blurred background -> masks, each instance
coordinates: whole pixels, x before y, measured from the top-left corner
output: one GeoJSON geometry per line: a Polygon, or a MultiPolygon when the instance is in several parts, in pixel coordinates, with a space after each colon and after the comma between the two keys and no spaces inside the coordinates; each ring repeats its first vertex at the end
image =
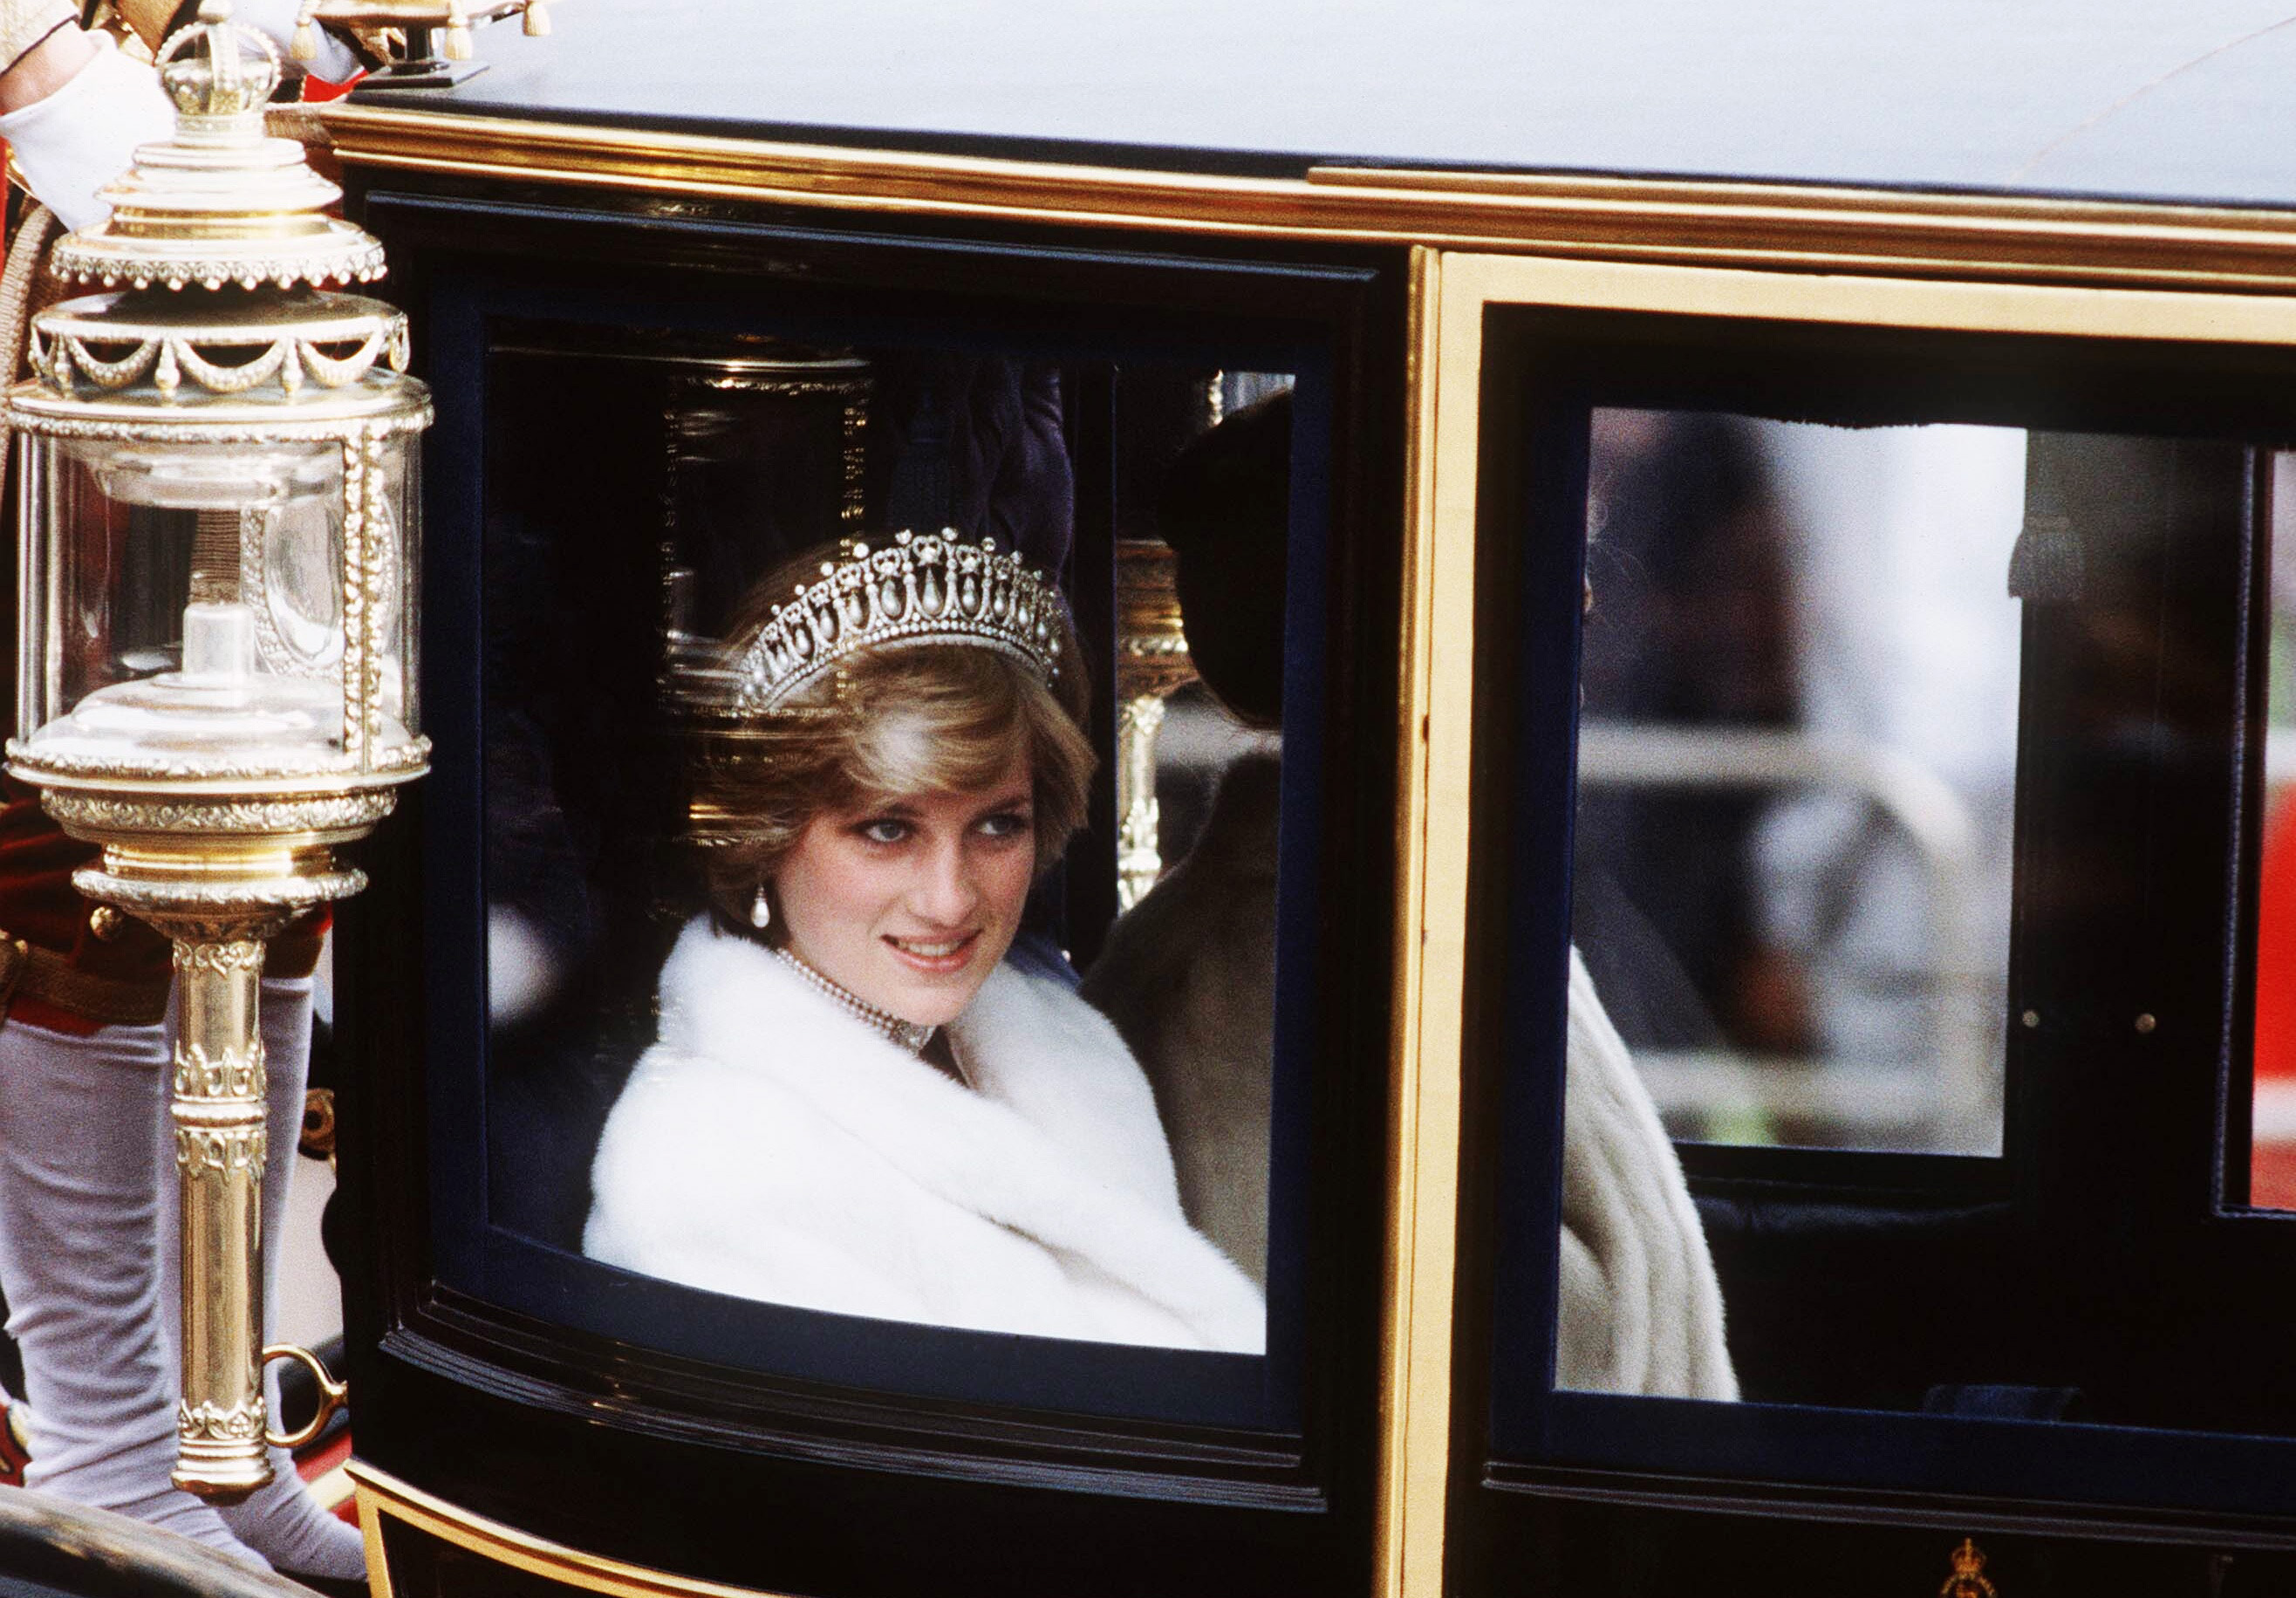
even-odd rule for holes
{"type": "Polygon", "coordinates": [[[1706,413],[1599,410],[1593,422],[1575,929],[1597,986],[1676,1137],[1702,1141],[1986,1154],[1998,1151],[2021,626],[2011,570],[2049,529],[2028,515],[2028,438],[2019,430],[1956,426],[1847,429],[1706,413]]]}
{"type": "MultiPolygon", "coordinates": [[[[2015,430],[1959,426],[1848,429],[1709,413],[1597,411],[1590,447],[1588,585],[1577,857],[1576,938],[1674,1135],[1695,1141],[1987,1154],[2000,1148],[2021,595],[2067,598],[2081,554],[2049,482],[2050,449],[2015,430]]],[[[2265,811],[2258,952],[2250,1203],[2296,1209],[2296,455],[2272,460],[2265,811]]]]}

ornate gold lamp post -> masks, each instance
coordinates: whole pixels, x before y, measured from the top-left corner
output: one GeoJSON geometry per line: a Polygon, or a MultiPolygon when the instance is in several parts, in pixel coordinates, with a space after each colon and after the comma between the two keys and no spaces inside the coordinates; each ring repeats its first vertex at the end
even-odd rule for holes
{"type": "Polygon", "coordinates": [[[74,878],[82,893],[146,921],[174,940],[179,1014],[172,1099],[182,1203],[183,1364],[176,1484],[213,1501],[233,1502],[269,1479],[262,1365],[305,1350],[260,1348],[265,1067],[256,1014],[265,940],[297,915],[365,885],[333,850],[369,832],[428,762],[415,705],[415,445],[430,415],[427,389],[406,375],[407,325],[390,306],[325,289],[381,275],[381,246],[359,229],[323,214],[339,193],[306,167],[299,145],[264,135],[264,107],[280,75],[277,53],[258,33],[229,24],[226,0],[206,0],[197,21],[166,42],[158,66],[180,116],[175,138],[141,150],[134,171],[111,188],[112,217],[58,244],[53,269],[102,291],[36,316],[28,355],[35,375],[6,397],[20,471],[20,737],[8,744],[8,770],[40,788],[48,814],[102,856],[74,878]]]}
{"type": "Polygon", "coordinates": [[[1118,543],[1118,807],[1119,810],[1118,898],[1119,910],[1129,909],[1155,885],[1162,871],[1160,810],[1155,790],[1156,750],[1168,696],[1197,677],[1185,634],[1176,585],[1176,554],[1161,540],[1126,539],[1118,543]]]}

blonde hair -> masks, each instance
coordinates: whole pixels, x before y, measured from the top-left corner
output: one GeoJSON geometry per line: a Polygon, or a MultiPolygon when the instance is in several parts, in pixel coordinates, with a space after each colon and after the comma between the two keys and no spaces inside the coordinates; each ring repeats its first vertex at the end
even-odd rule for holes
{"type": "MultiPolygon", "coordinates": [[[[1022,759],[1030,772],[1037,873],[1055,864],[1083,822],[1097,759],[1088,736],[1089,678],[1072,626],[1064,611],[1056,616],[1060,668],[1054,687],[1046,685],[1032,667],[992,647],[960,641],[879,645],[843,659],[834,672],[777,707],[708,740],[695,767],[692,803],[696,834],[714,845],[704,855],[707,892],[722,921],[745,929],[758,889],[770,884],[816,816],[929,792],[968,792],[988,788],[1022,759]]],[[[833,545],[797,556],[753,586],[734,611],[726,657],[738,660],[799,581],[809,578],[837,552],[833,545]]],[[[779,938],[778,916],[767,936],[779,938]]]]}

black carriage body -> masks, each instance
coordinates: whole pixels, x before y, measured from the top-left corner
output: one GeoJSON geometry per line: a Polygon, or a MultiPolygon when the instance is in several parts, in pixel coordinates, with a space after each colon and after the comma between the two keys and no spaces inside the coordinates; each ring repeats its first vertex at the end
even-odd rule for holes
{"type": "MultiPolygon", "coordinates": [[[[2296,1400],[2277,1334],[2296,1310],[2295,1218],[2257,1196],[2254,1054],[2274,660],[2271,534],[2296,438],[2296,172],[2234,127],[2266,64],[2255,45],[2196,59],[2185,99],[2086,121],[2117,68],[2087,46],[2017,107],[1976,89],[2054,45],[1998,18],[1980,49],[1887,54],[1772,7],[1721,44],[1686,7],[1649,73],[1603,75],[1632,51],[1591,23],[1449,46],[1335,36],[1311,80],[1228,19],[1182,19],[1268,94],[1212,94],[1164,58],[1078,57],[1090,114],[981,88],[943,94],[907,55],[866,105],[849,88],[870,29],[794,21],[803,66],[778,99],[693,43],[764,52],[758,19],[653,19],[586,4],[449,94],[357,94],[331,120],[355,213],[383,240],[439,414],[429,444],[422,626],[435,771],[366,854],[374,885],[339,922],[346,1282],[360,1496],[400,1598],[497,1590],[1352,1594],[1933,1592],[2248,1594],[2296,1585],[2296,1400]],[[960,1332],[736,1300],[619,1272],[580,1253],[588,1158],[668,946],[660,840],[615,848],[676,811],[676,756],[655,721],[681,442],[645,354],[747,341],[855,359],[890,382],[921,350],[1056,372],[1075,514],[1063,576],[1095,671],[1103,766],[1112,764],[1124,613],[1118,552],[1147,524],[1145,438],[1226,373],[1282,373],[1292,400],[1267,1354],[1225,1356],[960,1332]],[[1855,1106],[1864,1145],[1775,1115],[1755,1136],[1672,1129],[1725,1304],[1740,1403],[1572,1389],[1560,1379],[1573,946],[1608,983],[1590,885],[1618,836],[1660,839],[1677,861],[1760,831],[1759,807],[1607,808],[1650,748],[1710,787],[1766,749],[1771,722],[1669,712],[1709,742],[1641,743],[1602,629],[1680,566],[1676,626],[1694,632],[1703,596],[1679,526],[1628,527],[1626,439],[1706,439],[1671,491],[1755,519],[1748,450],[1775,466],[1811,437],[1948,429],[2018,440],[2021,519],[1997,551],[2014,685],[1996,985],[1972,1030],[1999,1096],[1929,1143],[1855,1106]],[[489,1023],[488,922],[528,795],[504,769],[541,770],[599,889],[591,1030],[511,1036],[489,1023]],[[1734,49],[1751,77],[1724,112],[1703,73],[1734,49]]],[[[1120,821],[1105,782],[1066,867],[1030,914],[1084,966],[1115,917],[1120,821]]],[[[864,451],[843,478],[725,479],[814,526],[885,476],[864,451]]],[[[1065,81],[1051,35],[986,20],[955,66],[1004,51],[1012,80],[1065,81]]],[[[742,425],[847,447],[834,389],[742,425]]],[[[1697,1060],[1611,987],[1631,1049],[1697,1060]]],[[[1744,916],[1708,900],[1669,930],[1744,916]]]]}
{"type": "MultiPolygon", "coordinates": [[[[398,291],[426,314],[422,360],[439,398],[431,504],[462,531],[431,545],[424,622],[443,652],[439,777],[377,859],[379,891],[345,929],[343,1016],[364,1066],[349,1098],[373,1117],[345,1163],[374,1294],[356,1293],[355,1378],[377,1395],[361,1457],[426,1491],[554,1542],[734,1586],[898,1593],[922,1582],[1127,1586],[1357,1585],[1365,1578],[1378,1313],[1390,881],[1378,862],[1392,832],[1396,475],[1361,439],[1393,427],[1399,299],[1394,255],[1091,250],[1056,234],[1001,242],[902,229],[825,229],[765,213],[674,217],[512,191],[418,194],[372,187],[360,213],[401,260],[398,291]],[[1312,447],[1333,512],[1311,540],[1330,563],[1300,590],[1330,676],[1289,690],[1324,708],[1318,765],[1341,778],[1293,831],[1316,854],[1316,906],[1283,936],[1319,974],[1290,1001],[1304,1027],[1283,1095],[1270,1354],[1264,1359],[1064,1344],[818,1315],[668,1288],[580,1258],[580,1228],[537,1218],[521,1184],[586,1182],[586,1158],[532,1157],[493,1136],[485,1036],[486,757],[503,739],[485,676],[510,644],[543,651],[537,670],[572,673],[603,652],[640,707],[655,691],[659,395],[601,398],[562,379],[523,389],[488,349],[572,324],[873,342],[958,336],[1048,359],[1247,351],[1302,376],[1301,408],[1329,428],[1312,447]],[[543,473],[552,548],[533,557],[505,526],[503,480],[543,473]],[[854,1492],[884,1499],[903,1536],[857,1535],[854,1492]],[[530,584],[548,588],[550,613],[518,616],[530,584]],[[430,1061],[418,1085],[389,1062],[430,1061]]],[[[1113,389],[1104,381],[1070,395],[1079,481],[1073,591],[1096,678],[1112,681],[1113,389]]],[[[594,701],[542,729],[554,761],[627,759],[597,732],[643,721],[594,701]]],[[[1072,854],[1064,909],[1079,929],[1106,924],[1109,881],[1076,863],[1114,844],[1104,814],[1072,854]]],[[[595,1138],[603,1105],[515,1107],[521,1136],[595,1138]]]]}

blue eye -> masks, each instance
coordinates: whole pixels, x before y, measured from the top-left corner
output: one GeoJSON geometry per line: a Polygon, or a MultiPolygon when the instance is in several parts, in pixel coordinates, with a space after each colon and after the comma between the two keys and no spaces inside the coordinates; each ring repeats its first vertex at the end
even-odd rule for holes
{"type": "Polygon", "coordinates": [[[856,833],[870,842],[888,845],[901,842],[908,837],[911,829],[909,824],[898,818],[880,817],[860,823],[854,829],[856,833]]]}
{"type": "Polygon", "coordinates": [[[996,813],[982,819],[976,824],[982,834],[992,839],[1005,839],[1025,835],[1032,830],[1032,818],[1028,813],[1015,811],[996,813]]]}

